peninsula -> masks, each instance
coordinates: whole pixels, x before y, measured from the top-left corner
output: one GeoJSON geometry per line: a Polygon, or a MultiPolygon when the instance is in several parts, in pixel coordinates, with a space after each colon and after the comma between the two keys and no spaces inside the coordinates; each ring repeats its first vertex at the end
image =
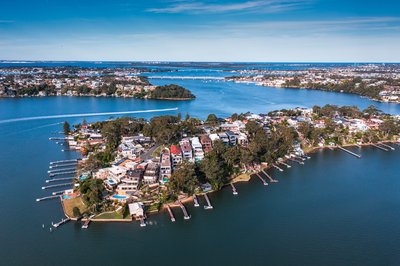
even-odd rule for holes
{"type": "Polygon", "coordinates": [[[253,174],[261,179],[266,186],[267,180],[277,182],[263,170],[270,167],[278,168],[293,162],[300,162],[313,150],[327,147],[347,150],[343,146],[354,145],[374,145],[383,148],[390,142],[400,142],[400,116],[387,115],[372,106],[362,111],[353,106],[341,106],[327,105],[323,107],[299,108],[291,110],[280,110],[264,114],[234,114],[230,117],[222,119],[211,113],[205,121],[188,116],[158,116],[149,120],[127,117],[102,122],[88,123],[84,121],[72,128],[68,123],[64,123],[64,131],[69,149],[80,151],[83,157],[77,165],[77,173],[73,189],[66,190],[61,197],[66,216],[72,219],[84,218],[93,221],[131,221],[133,217],[143,222],[147,214],[174,206],[184,207],[185,201],[194,199],[211,191],[216,191],[231,183],[249,180],[253,174]]]}

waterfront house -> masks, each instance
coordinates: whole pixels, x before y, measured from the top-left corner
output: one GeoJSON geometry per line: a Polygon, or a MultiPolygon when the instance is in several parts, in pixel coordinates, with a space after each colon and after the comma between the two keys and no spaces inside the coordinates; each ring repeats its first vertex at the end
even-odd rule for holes
{"type": "Polygon", "coordinates": [[[152,184],[157,183],[158,179],[159,169],[159,164],[155,162],[149,162],[147,165],[146,169],[143,176],[143,180],[142,183],[145,184],[152,184]]]}
{"type": "Polygon", "coordinates": [[[205,153],[206,153],[212,150],[212,141],[209,136],[205,135],[201,135],[203,136],[200,136],[200,142],[205,153]]]}
{"type": "Polygon", "coordinates": [[[226,131],[225,133],[228,138],[229,142],[229,145],[233,145],[232,146],[236,145],[237,141],[237,136],[234,132],[230,131],[226,131]]]}
{"type": "Polygon", "coordinates": [[[126,174],[127,170],[125,168],[118,166],[113,165],[112,167],[108,168],[109,176],[110,177],[117,181],[119,183],[121,180],[126,174]]]}
{"type": "Polygon", "coordinates": [[[184,159],[192,162],[193,161],[193,157],[192,148],[189,139],[185,138],[186,139],[183,139],[179,142],[182,153],[182,155],[184,159]]]}
{"type": "Polygon", "coordinates": [[[198,137],[194,137],[190,139],[193,150],[194,156],[195,161],[201,161],[204,157],[204,152],[202,146],[198,137]]]}
{"type": "Polygon", "coordinates": [[[128,204],[128,207],[130,215],[134,217],[137,220],[141,220],[139,219],[145,218],[144,206],[143,203],[139,202],[134,202],[136,203],[132,203],[128,204]]]}
{"type": "Polygon", "coordinates": [[[164,148],[161,153],[160,160],[160,171],[159,175],[160,175],[159,179],[161,183],[165,183],[168,182],[171,177],[172,172],[171,159],[170,151],[168,148],[164,148]]]}
{"type": "Polygon", "coordinates": [[[172,160],[172,164],[173,168],[174,168],[181,163],[183,159],[182,154],[181,148],[177,145],[171,145],[170,148],[172,160]]]}
{"type": "Polygon", "coordinates": [[[116,190],[118,194],[131,194],[137,192],[140,186],[140,183],[143,177],[143,170],[141,169],[137,169],[135,170],[131,170],[127,171],[126,175],[122,180],[121,178],[121,183],[117,186],[117,190],[116,190]]]}

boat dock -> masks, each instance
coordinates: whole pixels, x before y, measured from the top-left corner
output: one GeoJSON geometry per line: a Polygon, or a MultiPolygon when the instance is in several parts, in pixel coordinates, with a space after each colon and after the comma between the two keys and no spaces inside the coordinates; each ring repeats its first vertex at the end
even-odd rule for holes
{"type": "Polygon", "coordinates": [[[194,203],[194,207],[199,207],[200,206],[198,200],[197,196],[195,194],[193,197],[194,203]]]}
{"type": "Polygon", "coordinates": [[[380,145],[386,148],[393,150],[394,150],[396,149],[391,146],[384,143],[380,143],[380,145]]]}
{"type": "Polygon", "coordinates": [[[213,209],[213,206],[212,206],[208,197],[207,193],[205,193],[204,196],[206,200],[207,203],[208,204],[204,206],[205,211],[206,210],[211,209],[213,209]]]}
{"type": "Polygon", "coordinates": [[[57,195],[62,194],[66,191],[62,190],[64,191],[60,191],[52,192],[52,195],[57,195]]]}
{"type": "Polygon", "coordinates": [[[66,167],[75,166],[78,164],[76,163],[71,163],[67,164],[63,164],[59,165],[59,164],[54,165],[50,165],[49,168],[49,169],[53,169],[61,167],[66,167]]]}
{"type": "Polygon", "coordinates": [[[376,144],[370,144],[373,146],[384,151],[388,152],[389,150],[387,148],[380,146],[376,144]]]}
{"type": "Polygon", "coordinates": [[[171,209],[169,205],[167,205],[167,209],[169,213],[171,221],[174,222],[175,222],[175,218],[171,209]]]}
{"type": "Polygon", "coordinates": [[[78,173],[76,172],[78,171],[67,171],[65,172],[59,172],[53,173],[49,173],[50,178],[51,177],[59,175],[74,174],[78,173]]]}
{"type": "Polygon", "coordinates": [[[191,218],[187,211],[185,207],[182,203],[183,202],[179,201],[179,205],[182,210],[184,215],[184,219],[187,220],[191,218]]]}
{"type": "Polygon", "coordinates": [[[262,182],[264,186],[267,186],[268,184],[261,176],[259,173],[255,173],[255,174],[262,182]]]}
{"type": "Polygon", "coordinates": [[[77,163],[78,161],[78,159],[72,159],[70,160],[62,160],[51,162],[50,161],[50,165],[57,164],[71,163],[73,162],[77,163]]]}
{"type": "Polygon", "coordinates": [[[358,158],[361,158],[361,155],[355,153],[351,151],[340,146],[336,146],[339,147],[337,148],[348,153],[358,158]]]}
{"type": "Polygon", "coordinates": [[[51,195],[53,196],[48,196],[40,198],[37,198],[36,200],[37,202],[45,200],[54,199],[61,197],[58,195],[51,195]]]}
{"type": "Polygon", "coordinates": [[[238,195],[237,189],[236,188],[233,183],[230,183],[230,184],[232,188],[233,195],[238,195]]]}
{"type": "Polygon", "coordinates": [[[89,218],[86,220],[85,221],[81,228],[83,229],[87,229],[88,228],[91,221],[91,219],[89,218]]]}
{"type": "Polygon", "coordinates": [[[68,180],[72,180],[75,178],[73,177],[67,177],[65,178],[58,178],[50,179],[45,181],[46,183],[55,182],[63,181],[68,180]]]}
{"type": "Polygon", "coordinates": [[[291,168],[292,167],[288,164],[282,161],[279,162],[279,163],[287,167],[287,168],[291,168]]]}
{"type": "Polygon", "coordinates": [[[65,183],[61,184],[57,184],[53,185],[45,186],[42,187],[43,191],[45,189],[55,188],[56,187],[71,186],[74,184],[72,183],[65,183]]]}
{"type": "Polygon", "coordinates": [[[50,137],[49,140],[67,140],[67,138],[57,137],[50,137]]]}
{"type": "Polygon", "coordinates": [[[62,225],[71,220],[69,219],[71,218],[65,218],[60,221],[61,222],[56,223],[52,223],[52,226],[56,228],[57,228],[62,225]]]}
{"type": "Polygon", "coordinates": [[[76,170],[76,167],[72,168],[65,168],[57,169],[49,170],[48,173],[56,173],[66,171],[72,171],[76,170]]]}
{"type": "Polygon", "coordinates": [[[291,161],[295,162],[299,164],[302,164],[303,166],[304,162],[302,161],[300,161],[294,158],[291,157],[287,158],[291,161]]]}
{"type": "Polygon", "coordinates": [[[266,177],[270,180],[271,183],[276,183],[280,181],[274,179],[263,170],[262,171],[266,177]]]}
{"type": "Polygon", "coordinates": [[[272,164],[272,166],[281,172],[283,172],[283,169],[274,164],[272,164]]]}
{"type": "Polygon", "coordinates": [[[144,222],[144,217],[141,217],[140,220],[140,225],[141,227],[145,227],[146,225],[145,220],[144,222]]]}

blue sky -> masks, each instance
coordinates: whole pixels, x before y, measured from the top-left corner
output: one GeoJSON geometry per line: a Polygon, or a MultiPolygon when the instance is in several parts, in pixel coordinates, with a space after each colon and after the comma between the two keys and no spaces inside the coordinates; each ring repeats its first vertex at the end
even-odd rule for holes
{"type": "Polygon", "coordinates": [[[206,0],[201,1],[187,0],[153,0],[139,1],[117,0],[45,0],[30,1],[16,0],[0,0],[0,60],[76,60],[169,61],[215,61],[314,62],[400,62],[400,0],[363,1],[359,0],[206,0]]]}

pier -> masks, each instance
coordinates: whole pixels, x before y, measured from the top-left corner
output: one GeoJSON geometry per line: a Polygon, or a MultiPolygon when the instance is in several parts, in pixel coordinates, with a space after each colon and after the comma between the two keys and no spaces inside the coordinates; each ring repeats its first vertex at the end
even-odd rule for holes
{"type": "Polygon", "coordinates": [[[169,213],[171,221],[174,222],[175,222],[175,218],[173,213],[169,205],[167,205],[167,209],[169,213]]]}
{"type": "Polygon", "coordinates": [[[71,218],[65,218],[60,221],[61,222],[56,223],[52,223],[52,226],[56,228],[57,228],[62,225],[71,220],[69,219],[71,218]]]}
{"type": "Polygon", "coordinates": [[[72,183],[66,183],[62,184],[57,184],[53,185],[45,186],[42,187],[43,191],[45,189],[55,188],[56,187],[71,186],[74,184],[72,183]]]}
{"type": "Polygon", "coordinates": [[[56,164],[70,163],[75,162],[77,163],[78,161],[78,159],[72,159],[70,160],[62,160],[51,162],[50,163],[51,165],[56,164]]]}
{"type": "Polygon", "coordinates": [[[281,172],[283,172],[283,169],[274,164],[272,164],[272,166],[281,172]]]}
{"type": "Polygon", "coordinates": [[[87,229],[88,228],[91,221],[91,219],[89,218],[86,220],[85,221],[81,228],[83,229],[87,229]]]}
{"type": "Polygon", "coordinates": [[[75,166],[76,168],[77,164],[78,163],[70,163],[66,164],[59,164],[51,165],[50,164],[49,169],[56,169],[62,167],[68,167],[72,166],[70,167],[75,166]]]}
{"type": "Polygon", "coordinates": [[[282,161],[279,162],[279,163],[287,167],[287,168],[291,168],[292,167],[288,164],[282,161]]]}
{"type": "Polygon", "coordinates": [[[261,180],[264,186],[267,186],[268,184],[261,176],[259,173],[254,174],[261,180]]]}
{"type": "Polygon", "coordinates": [[[194,203],[194,207],[199,207],[200,206],[198,200],[197,196],[195,194],[193,197],[194,203]]]}
{"type": "Polygon", "coordinates": [[[380,143],[380,145],[386,148],[393,150],[394,150],[396,149],[391,146],[384,143],[380,143]]]}
{"type": "Polygon", "coordinates": [[[300,161],[296,159],[289,157],[288,159],[291,161],[295,162],[302,165],[305,163],[302,161],[300,161]]]}
{"type": "Polygon", "coordinates": [[[183,202],[179,201],[179,205],[182,210],[184,215],[184,219],[187,220],[191,218],[187,211],[185,207],[182,203],[183,202]]]}
{"type": "Polygon", "coordinates": [[[233,195],[238,195],[238,193],[236,189],[236,188],[233,183],[230,183],[230,184],[232,188],[233,195]]]}
{"type": "Polygon", "coordinates": [[[271,183],[276,183],[280,181],[274,179],[263,170],[262,171],[266,177],[270,180],[271,183]]]}
{"type": "Polygon", "coordinates": [[[66,191],[62,190],[64,191],[60,191],[52,192],[52,195],[57,195],[62,194],[66,191]]]}
{"type": "Polygon", "coordinates": [[[144,222],[144,217],[141,217],[140,220],[140,225],[141,227],[145,227],[146,225],[145,220],[144,222]]]}
{"type": "Polygon", "coordinates": [[[45,197],[39,198],[37,198],[36,201],[39,202],[45,200],[55,199],[61,197],[58,195],[54,195],[45,197]]]}
{"type": "Polygon", "coordinates": [[[373,146],[384,151],[388,152],[389,150],[384,147],[380,146],[376,144],[370,144],[373,146]]]}
{"type": "Polygon", "coordinates": [[[204,196],[206,200],[207,203],[208,204],[204,206],[205,211],[206,210],[211,209],[213,209],[213,206],[212,206],[208,197],[207,193],[205,193],[204,196]]]}
{"type": "Polygon", "coordinates": [[[76,167],[72,168],[65,168],[57,169],[49,170],[48,173],[56,173],[66,171],[71,171],[76,170],[76,167]]]}
{"type": "Polygon", "coordinates": [[[337,148],[348,153],[356,157],[357,158],[361,158],[361,155],[355,153],[340,146],[336,146],[339,147],[337,148]]]}
{"type": "Polygon", "coordinates": [[[67,177],[65,178],[58,178],[50,179],[45,181],[46,183],[55,182],[63,181],[68,180],[72,180],[75,178],[73,177],[67,177]]]}
{"type": "Polygon", "coordinates": [[[59,175],[74,174],[78,173],[76,172],[78,171],[67,171],[65,172],[59,172],[53,173],[49,173],[50,178],[51,177],[59,175]]]}

